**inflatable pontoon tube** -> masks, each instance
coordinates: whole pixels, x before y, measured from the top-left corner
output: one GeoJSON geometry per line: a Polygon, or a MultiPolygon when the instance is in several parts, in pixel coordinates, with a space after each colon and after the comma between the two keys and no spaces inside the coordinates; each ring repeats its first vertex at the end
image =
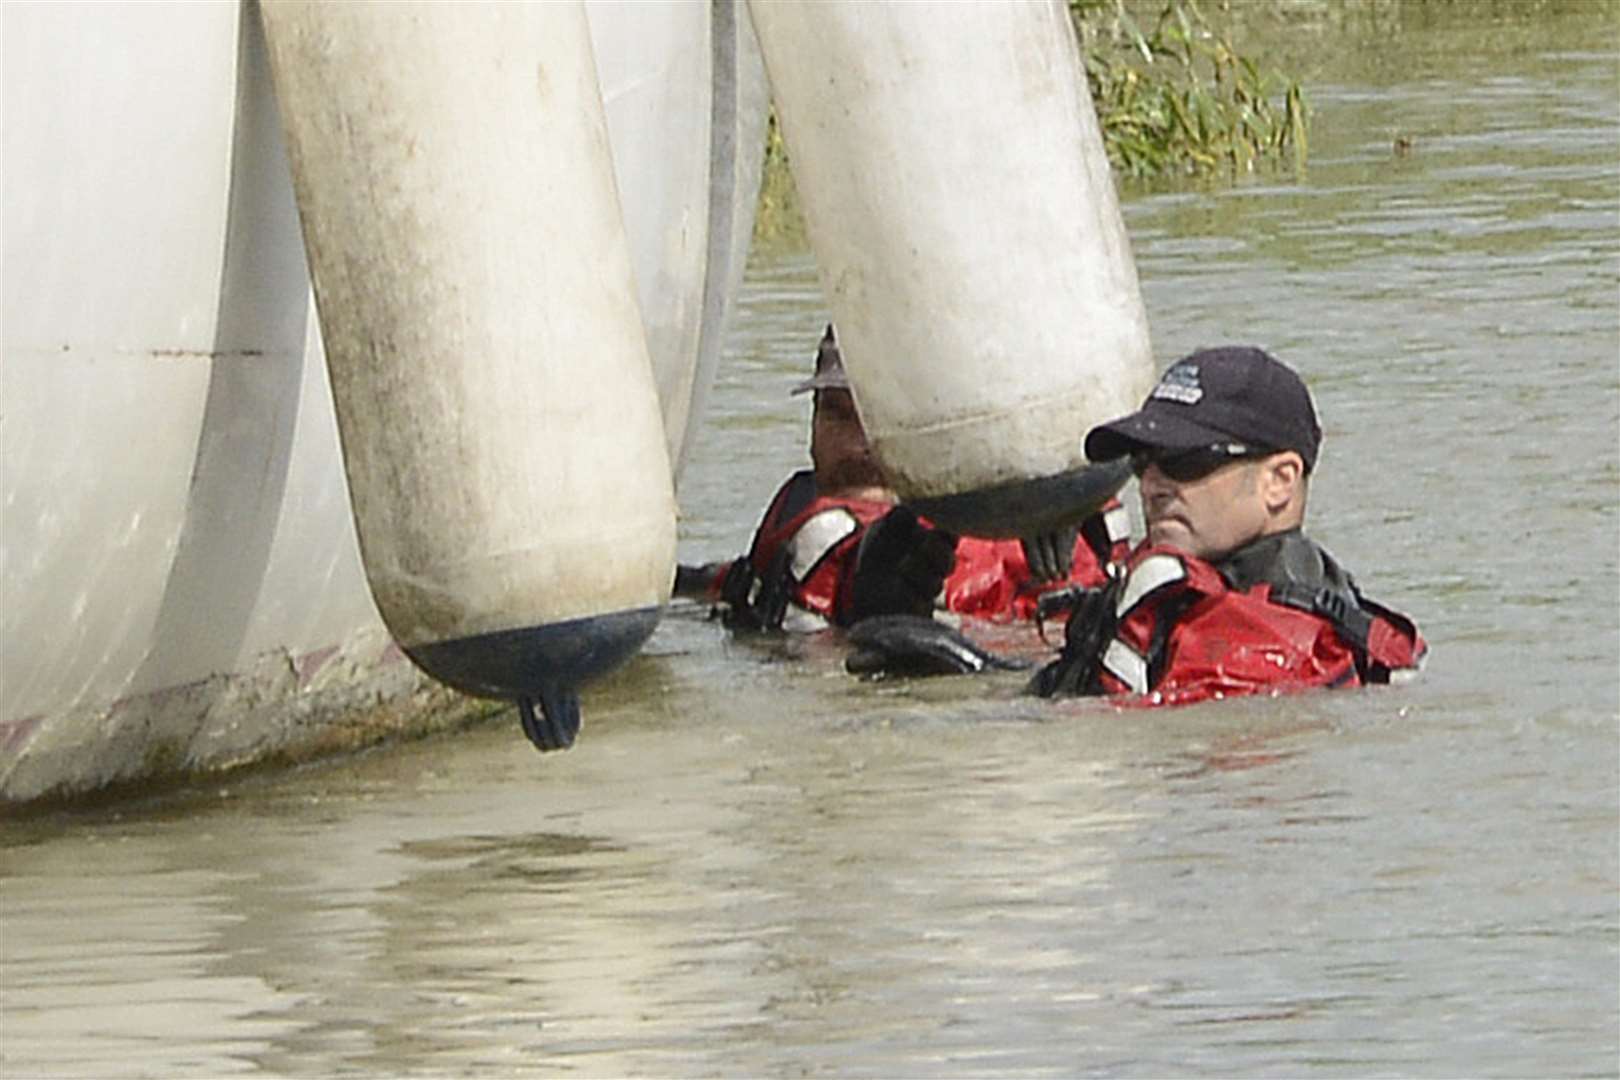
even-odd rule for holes
{"type": "Polygon", "coordinates": [[[654,627],[673,580],[675,509],[671,473],[613,177],[586,17],[580,4],[338,4],[270,2],[261,10],[329,365],[352,504],[369,584],[384,621],[409,656],[432,676],[469,693],[520,700],[527,732],[544,749],[570,743],[578,726],[577,686],[633,654],[654,627]]]}
{"type": "Polygon", "coordinates": [[[819,268],[860,411],[880,462],[902,497],[942,525],[985,536],[1029,535],[1078,520],[1118,489],[1128,475],[1120,465],[1087,467],[1081,444],[1090,426],[1134,410],[1151,384],[1152,364],[1145,311],[1069,15],[1062,2],[952,3],[781,2],[753,0],[751,9],[819,268]]]}
{"type": "Polygon", "coordinates": [[[739,286],[747,255],[764,154],[768,91],[744,0],[629,5],[621,0],[587,0],[585,6],[595,50],[615,174],[629,239],[642,319],[677,486],[715,375],[727,312],[739,286]]]}

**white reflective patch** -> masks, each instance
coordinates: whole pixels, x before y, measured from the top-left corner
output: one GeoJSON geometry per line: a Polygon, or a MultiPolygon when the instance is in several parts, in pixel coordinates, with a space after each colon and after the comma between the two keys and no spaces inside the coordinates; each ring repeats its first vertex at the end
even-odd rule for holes
{"type": "Polygon", "coordinates": [[[1150,396],[1156,399],[1169,400],[1184,404],[1196,404],[1203,397],[1203,390],[1200,386],[1175,383],[1166,383],[1160,385],[1153,390],[1150,396]]]}
{"type": "Polygon", "coordinates": [[[1200,369],[1197,363],[1182,361],[1169,368],[1150,394],[1151,398],[1173,401],[1181,404],[1192,405],[1198,403],[1204,394],[1200,379],[1200,369]]]}
{"type": "Polygon", "coordinates": [[[802,582],[829,550],[857,529],[858,521],[847,509],[836,508],[820,512],[809,519],[794,535],[790,542],[792,554],[789,571],[796,582],[802,582]]]}
{"type": "Polygon", "coordinates": [[[1117,638],[1111,641],[1102,659],[1103,667],[1136,693],[1143,694],[1147,692],[1147,661],[1127,644],[1117,638]]]}
{"type": "Polygon", "coordinates": [[[1180,559],[1167,553],[1148,557],[1132,569],[1116,605],[1116,615],[1122,618],[1143,599],[1157,589],[1185,578],[1186,572],[1180,559]]]}
{"type": "Polygon", "coordinates": [[[1129,513],[1122,504],[1109,510],[1104,514],[1104,522],[1109,542],[1117,542],[1129,539],[1130,524],[1129,513]]]}
{"type": "Polygon", "coordinates": [[[782,628],[786,633],[812,633],[828,629],[832,625],[828,620],[816,613],[791,603],[787,607],[783,617],[782,628]]]}

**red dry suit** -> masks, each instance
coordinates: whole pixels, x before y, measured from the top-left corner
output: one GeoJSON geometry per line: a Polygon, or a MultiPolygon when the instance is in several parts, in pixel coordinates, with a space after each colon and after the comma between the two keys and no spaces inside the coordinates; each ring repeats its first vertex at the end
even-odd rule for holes
{"type": "MultiPolygon", "coordinates": [[[[713,596],[731,604],[733,620],[747,625],[807,629],[849,622],[856,552],[866,529],[894,508],[890,502],[828,498],[817,494],[812,470],[801,470],[790,477],[776,493],[754,536],[749,554],[727,565],[712,588],[713,596]]],[[[1020,542],[963,537],[957,543],[955,568],[945,581],[943,595],[945,610],[992,621],[1032,618],[1040,593],[1063,584],[1033,582],[1020,542]]],[[[1125,558],[1128,526],[1124,509],[1115,501],[1083,524],[1075,545],[1069,583],[1093,588],[1107,580],[1104,563],[1125,558]]]]}
{"type": "Polygon", "coordinates": [[[1419,668],[1427,648],[1411,620],[1363,597],[1351,579],[1324,550],[1296,530],[1262,538],[1214,565],[1168,548],[1143,545],[1131,556],[1123,586],[1113,604],[1113,635],[1102,648],[1097,683],[1104,694],[1136,694],[1142,704],[1183,704],[1246,694],[1389,682],[1392,673],[1419,668]]]}

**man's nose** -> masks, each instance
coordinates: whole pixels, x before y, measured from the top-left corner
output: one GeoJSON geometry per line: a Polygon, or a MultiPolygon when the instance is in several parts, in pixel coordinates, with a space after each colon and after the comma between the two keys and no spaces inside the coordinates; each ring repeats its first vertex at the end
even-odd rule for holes
{"type": "Polygon", "coordinates": [[[1149,500],[1173,493],[1174,483],[1160,469],[1157,464],[1149,463],[1138,476],[1139,488],[1144,499],[1149,500]]]}

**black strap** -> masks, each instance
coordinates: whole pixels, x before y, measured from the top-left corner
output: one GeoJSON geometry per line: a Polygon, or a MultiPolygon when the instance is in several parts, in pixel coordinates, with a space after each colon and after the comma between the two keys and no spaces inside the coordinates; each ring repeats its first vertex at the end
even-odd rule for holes
{"type": "MultiPolygon", "coordinates": [[[[1271,602],[1311,613],[1326,620],[1352,652],[1356,669],[1363,682],[1388,682],[1389,668],[1370,654],[1370,640],[1376,618],[1395,614],[1365,599],[1350,576],[1327,551],[1295,529],[1263,538],[1225,559],[1218,568],[1230,587],[1237,591],[1247,591],[1260,583],[1268,584],[1271,602]]],[[[1398,627],[1407,621],[1397,615],[1392,621],[1398,627]]]]}
{"type": "Polygon", "coordinates": [[[790,544],[782,544],[770,566],[761,573],[757,571],[749,557],[740,558],[726,575],[721,598],[727,605],[723,621],[727,629],[760,631],[779,630],[783,623],[791,590],[789,567],[792,551],[790,544]]]}
{"type": "Polygon", "coordinates": [[[791,520],[805,509],[818,497],[813,470],[797,470],[787,481],[781,494],[781,502],[774,519],[778,522],[791,520]]]}
{"type": "Polygon", "coordinates": [[[723,616],[724,625],[733,630],[777,630],[781,628],[792,589],[789,579],[793,545],[793,537],[783,538],[767,566],[757,566],[761,538],[768,531],[775,531],[809,507],[818,495],[813,470],[803,469],[795,472],[777,493],[756,532],[748,554],[736,561],[728,572],[722,586],[721,599],[727,606],[723,616]]]}
{"type": "Polygon", "coordinates": [[[1099,512],[1084,519],[1079,528],[1080,534],[1095,555],[1099,566],[1107,566],[1112,555],[1113,541],[1110,536],[1105,512],[1099,512]]]}
{"type": "Polygon", "coordinates": [[[1149,642],[1145,659],[1147,663],[1147,690],[1152,691],[1162,679],[1167,666],[1169,637],[1187,610],[1204,598],[1203,594],[1191,589],[1186,589],[1157,606],[1153,633],[1149,642]]]}
{"type": "Polygon", "coordinates": [[[1372,631],[1377,621],[1384,621],[1400,632],[1415,637],[1415,627],[1408,619],[1355,593],[1347,593],[1326,587],[1313,591],[1286,585],[1271,588],[1272,601],[1315,614],[1327,620],[1344,643],[1350,647],[1357,673],[1363,683],[1389,683],[1392,669],[1385,658],[1373,655],[1370,645],[1372,631]]]}
{"type": "Polygon", "coordinates": [[[1360,607],[1356,596],[1325,585],[1314,589],[1299,583],[1289,582],[1271,586],[1270,597],[1276,603],[1315,614],[1329,621],[1342,639],[1359,653],[1366,654],[1374,618],[1360,607]]]}
{"type": "Polygon", "coordinates": [[[1099,588],[1078,590],[1064,596],[1071,611],[1065,631],[1065,644],[1059,656],[1039,671],[1026,688],[1027,692],[1043,697],[1092,695],[1101,693],[1100,673],[1102,657],[1114,635],[1116,624],[1116,603],[1124,583],[1124,577],[1115,577],[1099,588]]]}

